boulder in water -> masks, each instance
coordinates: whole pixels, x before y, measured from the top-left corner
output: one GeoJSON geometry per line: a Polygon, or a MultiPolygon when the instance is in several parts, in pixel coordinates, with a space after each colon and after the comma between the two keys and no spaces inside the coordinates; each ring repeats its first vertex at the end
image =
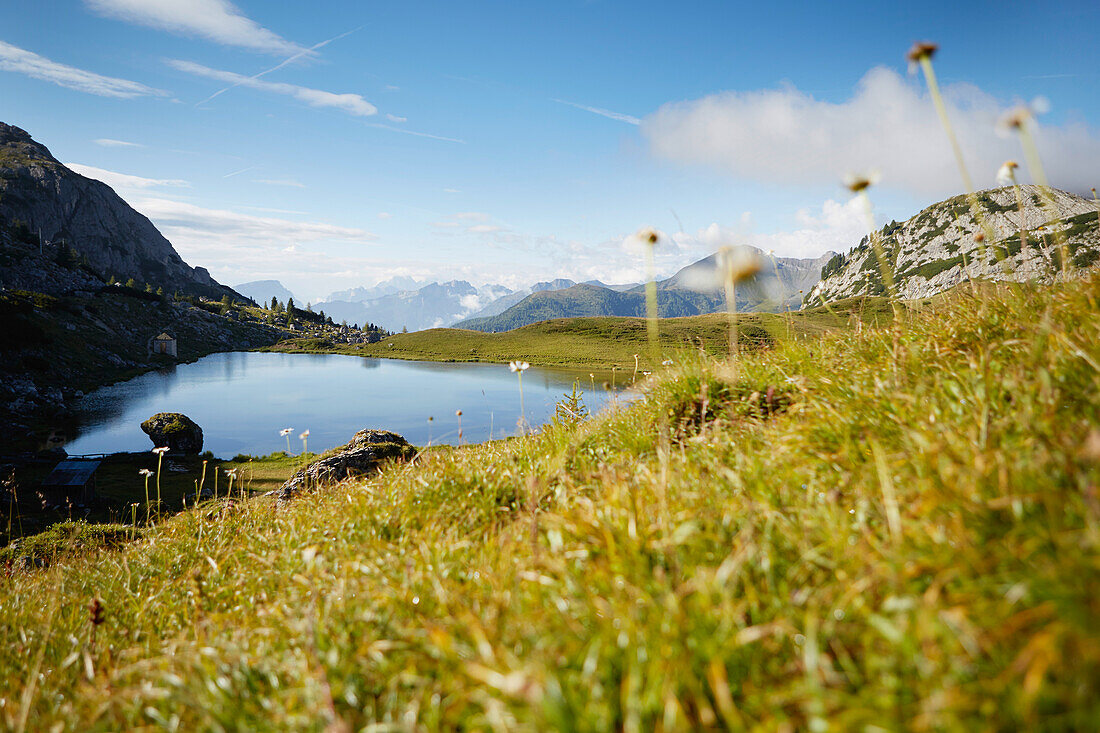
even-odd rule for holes
{"type": "Polygon", "coordinates": [[[200,426],[185,415],[178,413],[159,413],[145,420],[141,425],[142,430],[148,435],[156,447],[167,446],[172,453],[197,454],[202,451],[203,441],[203,432],[200,426]]]}

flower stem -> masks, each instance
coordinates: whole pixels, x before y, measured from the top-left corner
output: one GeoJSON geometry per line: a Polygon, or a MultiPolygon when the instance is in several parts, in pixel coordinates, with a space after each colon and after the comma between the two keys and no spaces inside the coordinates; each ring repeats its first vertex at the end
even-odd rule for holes
{"type": "Polygon", "coordinates": [[[646,287],[647,333],[652,358],[657,359],[659,334],[658,327],[658,307],[653,245],[648,243],[645,247],[645,255],[647,275],[646,287]]]}

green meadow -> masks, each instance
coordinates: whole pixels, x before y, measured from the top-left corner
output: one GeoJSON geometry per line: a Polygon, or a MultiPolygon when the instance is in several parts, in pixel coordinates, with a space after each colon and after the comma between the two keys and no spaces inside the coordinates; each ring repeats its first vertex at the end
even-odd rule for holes
{"type": "MultiPolygon", "coordinates": [[[[61,556],[44,569],[7,573],[0,609],[0,721],[9,729],[352,730],[486,729],[561,730],[952,730],[1093,729],[1100,718],[1100,355],[1099,280],[1094,277],[1053,287],[968,285],[930,303],[903,308],[900,320],[840,329],[850,312],[791,322],[792,335],[735,359],[687,350],[673,323],[660,323],[676,362],[646,379],[644,400],[588,420],[555,422],[527,438],[429,451],[367,479],[326,487],[281,505],[266,497],[210,501],[145,528],[139,537],[61,556]]],[[[404,354],[460,355],[475,335],[403,336],[404,354]]],[[[539,347],[486,334],[486,357],[536,360],[539,347]]],[[[785,327],[783,315],[759,321],[772,333],[785,327]]],[[[607,321],[592,344],[615,341],[607,321]]],[[[645,339],[601,363],[613,365],[645,339]]]]}
{"type": "MultiPolygon", "coordinates": [[[[450,328],[440,328],[390,336],[377,343],[360,345],[334,344],[331,340],[310,338],[288,340],[262,350],[292,353],[340,353],[374,357],[432,361],[504,363],[521,359],[533,365],[604,371],[634,369],[636,354],[643,369],[654,370],[644,318],[624,317],[586,317],[548,320],[497,334],[450,328]]],[[[739,341],[748,350],[772,347],[780,341],[806,339],[839,329],[850,328],[860,320],[870,326],[886,324],[892,313],[885,297],[850,298],[825,307],[778,314],[745,313],[738,317],[739,341]]],[[[725,313],[675,318],[660,319],[660,344],[662,357],[703,355],[716,357],[727,353],[729,345],[729,318],[725,313]]]]}

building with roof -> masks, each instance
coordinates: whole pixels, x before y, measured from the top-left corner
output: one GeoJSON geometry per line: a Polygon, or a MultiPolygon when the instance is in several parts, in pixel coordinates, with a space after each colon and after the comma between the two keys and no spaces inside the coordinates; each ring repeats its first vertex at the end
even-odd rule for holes
{"type": "Polygon", "coordinates": [[[151,355],[165,355],[177,357],[177,340],[167,332],[163,332],[158,335],[150,339],[148,343],[148,353],[151,355]]]}
{"type": "Polygon", "coordinates": [[[44,506],[74,505],[89,505],[96,497],[96,484],[95,473],[102,461],[94,460],[66,459],[58,464],[42,483],[38,491],[44,506]]]}

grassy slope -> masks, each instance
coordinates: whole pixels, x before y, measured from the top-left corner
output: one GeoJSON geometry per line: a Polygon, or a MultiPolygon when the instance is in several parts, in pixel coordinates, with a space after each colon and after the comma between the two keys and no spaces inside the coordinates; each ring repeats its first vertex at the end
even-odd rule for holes
{"type": "MultiPolygon", "coordinates": [[[[25,541],[15,548],[1,547],[14,539],[32,535],[59,521],[76,517],[96,523],[130,522],[134,516],[141,522],[145,520],[147,503],[144,481],[139,474],[140,469],[157,470],[157,456],[150,452],[114,454],[103,460],[96,472],[96,490],[101,500],[85,514],[81,509],[53,511],[42,511],[33,491],[53,469],[56,461],[15,466],[9,475],[21,504],[0,503],[0,565],[28,554],[25,541]]],[[[234,492],[265,492],[277,488],[315,455],[289,456],[281,452],[262,458],[253,459],[239,456],[240,460],[205,459],[199,456],[168,456],[161,473],[161,514],[170,515],[193,503],[197,485],[224,495],[230,488],[226,471],[235,470],[240,477],[233,482],[234,492]]],[[[149,482],[149,503],[155,504],[157,496],[155,475],[149,482]]],[[[45,554],[65,551],[64,538],[51,544],[55,547],[45,554]]]]}
{"type": "MultiPolygon", "coordinates": [[[[557,366],[589,369],[634,368],[634,354],[639,354],[643,368],[650,368],[645,320],[640,318],[592,317],[545,321],[502,333],[486,333],[457,329],[434,329],[391,336],[378,343],[359,346],[318,347],[315,341],[303,340],[284,342],[266,350],[287,351],[320,351],[412,360],[505,362],[521,359],[540,366],[557,366]]],[[[889,317],[889,309],[881,298],[853,299],[832,305],[832,312],[822,308],[787,314],[747,314],[740,316],[739,322],[750,332],[754,326],[763,328],[777,341],[818,335],[825,331],[848,325],[853,314],[862,313],[866,323],[878,322],[889,317]]],[[[700,344],[711,355],[724,353],[728,346],[728,320],[725,314],[714,314],[660,320],[662,350],[667,354],[678,352],[697,352],[700,344]]]]}
{"type": "Polygon", "coordinates": [[[73,559],[5,581],[0,612],[0,718],[9,726],[115,729],[147,725],[210,728],[322,728],[336,720],[356,729],[374,720],[399,728],[682,729],[705,726],[835,729],[1090,729],[1100,717],[1100,500],[1099,279],[1049,291],[999,289],[977,298],[964,291],[910,315],[903,329],[832,333],[745,359],[736,379],[719,363],[680,366],[655,380],[646,402],[577,426],[558,425],[528,439],[433,452],[415,465],[392,467],[376,479],[307,495],[281,509],[261,499],[181,514],[120,552],[73,559]],[[87,604],[101,597],[106,621],[93,632],[87,604]]]}

